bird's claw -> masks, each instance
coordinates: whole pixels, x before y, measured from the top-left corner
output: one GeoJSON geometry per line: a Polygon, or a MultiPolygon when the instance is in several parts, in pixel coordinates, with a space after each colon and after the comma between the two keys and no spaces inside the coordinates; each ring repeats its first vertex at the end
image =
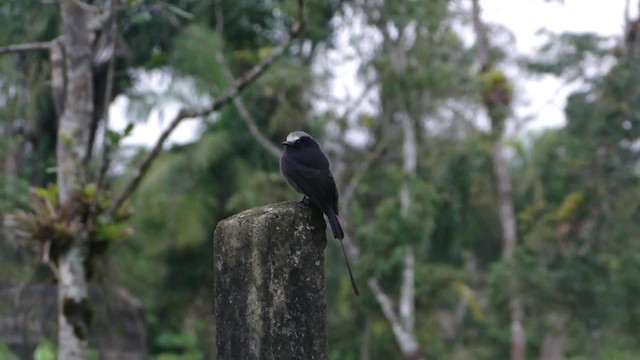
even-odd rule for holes
{"type": "Polygon", "coordinates": [[[309,202],[309,198],[305,195],[302,199],[298,201],[298,204],[307,204],[309,202]]]}

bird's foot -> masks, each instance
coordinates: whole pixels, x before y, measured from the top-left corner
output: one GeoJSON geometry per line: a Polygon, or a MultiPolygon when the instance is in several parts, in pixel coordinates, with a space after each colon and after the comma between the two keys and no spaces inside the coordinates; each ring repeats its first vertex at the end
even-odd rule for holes
{"type": "Polygon", "coordinates": [[[298,204],[308,204],[310,200],[305,194],[302,199],[298,201],[298,204]]]}

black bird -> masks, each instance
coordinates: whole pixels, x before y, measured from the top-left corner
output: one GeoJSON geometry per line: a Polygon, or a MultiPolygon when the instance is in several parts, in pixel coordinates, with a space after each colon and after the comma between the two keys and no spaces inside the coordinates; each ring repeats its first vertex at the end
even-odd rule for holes
{"type": "Polygon", "coordinates": [[[289,134],[283,143],[285,150],[280,160],[281,171],[287,183],[296,191],[304,195],[303,200],[307,199],[325,214],[329,222],[334,238],[339,239],[341,244],[354,293],[358,296],[359,294],[342,241],[344,233],[338,219],[338,194],[334,179],[331,173],[328,160],[320,148],[319,144],[308,134],[302,131],[296,131],[289,134]]]}

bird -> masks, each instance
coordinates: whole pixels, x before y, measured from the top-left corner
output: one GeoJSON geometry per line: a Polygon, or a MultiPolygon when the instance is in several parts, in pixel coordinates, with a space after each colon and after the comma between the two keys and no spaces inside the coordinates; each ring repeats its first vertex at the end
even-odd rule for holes
{"type": "Polygon", "coordinates": [[[338,218],[338,191],[330,169],[329,161],[321,149],[317,141],[307,133],[303,131],[295,131],[290,133],[282,144],[285,148],[280,159],[280,170],[287,184],[297,192],[303,194],[303,198],[300,202],[307,201],[322,211],[327,218],[334,238],[339,240],[340,242],[354,293],[359,297],[359,292],[351,270],[348,258],[343,244],[344,232],[338,218]]]}

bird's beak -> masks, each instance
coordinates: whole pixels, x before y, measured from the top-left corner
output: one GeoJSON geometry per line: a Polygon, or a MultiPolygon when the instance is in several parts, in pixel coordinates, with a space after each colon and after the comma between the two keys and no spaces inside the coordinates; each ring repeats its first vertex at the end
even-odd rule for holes
{"type": "Polygon", "coordinates": [[[291,145],[291,143],[287,141],[283,141],[281,144],[285,146],[287,146],[291,145]]]}

